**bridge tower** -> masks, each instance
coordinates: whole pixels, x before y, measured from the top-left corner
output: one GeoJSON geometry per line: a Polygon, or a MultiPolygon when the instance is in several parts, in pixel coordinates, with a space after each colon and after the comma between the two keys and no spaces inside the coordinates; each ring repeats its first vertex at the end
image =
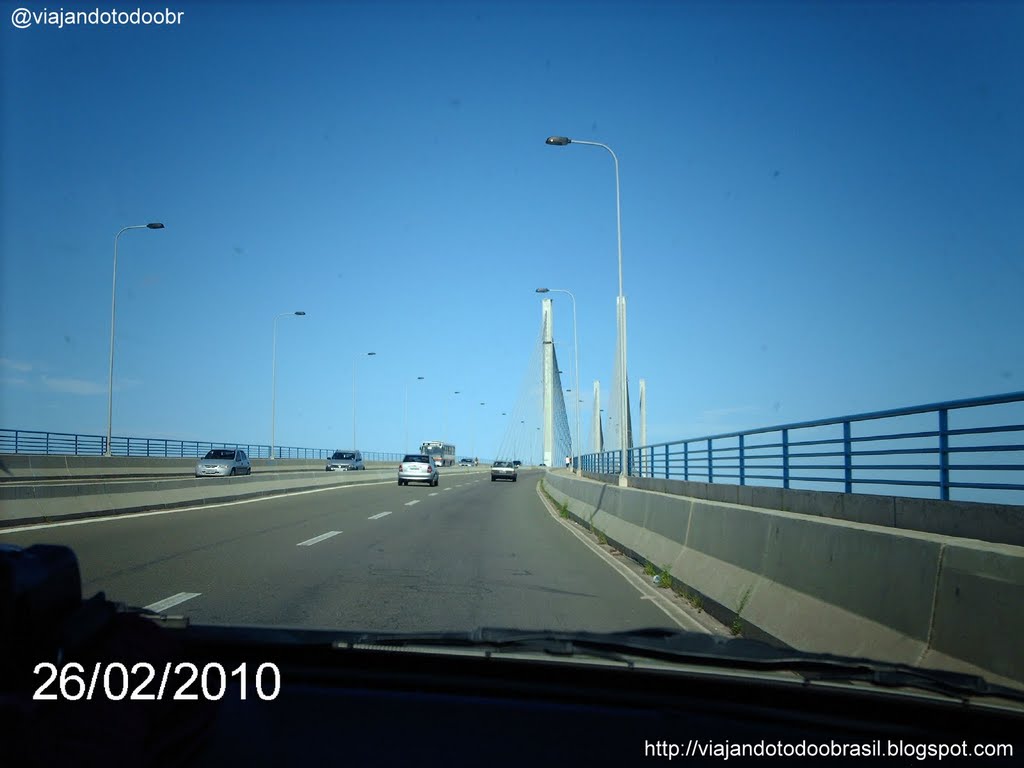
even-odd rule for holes
{"type": "MultiPolygon", "coordinates": [[[[639,381],[639,400],[640,422],[640,447],[647,446],[647,436],[646,432],[647,420],[646,385],[646,380],[641,378],[639,381]]],[[[650,459],[646,451],[642,451],[641,454],[640,468],[642,476],[648,476],[650,459]]]]}
{"type": "Polygon", "coordinates": [[[542,424],[542,460],[547,467],[556,466],[554,454],[554,401],[556,381],[555,355],[553,337],[553,316],[552,299],[544,298],[542,302],[542,399],[543,403],[542,424]]]}

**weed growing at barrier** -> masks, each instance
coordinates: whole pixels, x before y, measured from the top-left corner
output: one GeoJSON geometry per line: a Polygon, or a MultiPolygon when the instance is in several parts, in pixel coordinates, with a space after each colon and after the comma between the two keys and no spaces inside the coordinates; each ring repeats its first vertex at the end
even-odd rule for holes
{"type": "Polygon", "coordinates": [[[748,586],[741,598],[734,618],[730,628],[731,633],[735,636],[741,635],[742,630],[741,615],[749,599],[752,590],[752,586],[748,586]]]}
{"type": "Polygon", "coordinates": [[[656,575],[656,570],[652,562],[648,562],[644,565],[644,570],[645,574],[652,577],[656,575]]]}
{"type": "Polygon", "coordinates": [[[608,545],[608,540],[606,536],[602,531],[598,530],[597,532],[598,540],[599,544],[604,545],[608,545]]]}
{"type": "Polygon", "coordinates": [[[696,610],[701,611],[703,610],[703,600],[700,595],[689,590],[684,590],[684,597],[696,610]]]}
{"type": "Polygon", "coordinates": [[[671,588],[673,583],[672,577],[669,571],[669,566],[666,565],[662,567],[660,574],[660,580],[658,586],[662,588],[671,588]]]}

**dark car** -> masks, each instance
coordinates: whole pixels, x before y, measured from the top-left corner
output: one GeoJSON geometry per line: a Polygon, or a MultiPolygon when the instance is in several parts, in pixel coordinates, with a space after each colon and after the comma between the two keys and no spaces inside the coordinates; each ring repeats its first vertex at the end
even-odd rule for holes
{"type": "Polygon", "coordinates": [[[326,471],[348,471],[365,470],[363,459],[360,451],[346,451],[340,450],[334,452],[326,464],[326,471]]]}

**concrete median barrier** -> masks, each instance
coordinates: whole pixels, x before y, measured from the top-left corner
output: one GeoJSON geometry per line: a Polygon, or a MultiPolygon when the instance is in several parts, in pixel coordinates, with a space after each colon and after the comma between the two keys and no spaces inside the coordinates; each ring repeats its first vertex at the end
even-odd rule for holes
{"type": "Polygon", "coordinates": [[[242,500],[271,495],[373,482],[386,482],[397,477],[393,468],[355,472],[281,473],[266,472],[251,476],[216,478],[188,478],[168,480],[148,480],[55,485],[27,485],[0,489],[0,529],[32,524],[242,500]]]}
{"type": "MultiPolygon", "coordinates": [[[[197,458],[71,456],[55,455],[1,454],[0,459],[0,486],[9,481],[57,482],[90,479],[107,479],[181,476],[193,477],[197,458]]],[[[326,459],[251,459],[253,473],[312,472],[326,472],[326,459]]],[[[397,468],[398,461],[384,462],[366,462],[367,470],[397,468]]]]}
{"type": "Polygon", "coordinates": [[[931,666],[979,674],[994,682],[1024,684],[1024,659],[1019,642],[1024,626],[1024,547],[836,519],[805,510],[801,512],[767,509],[630,488],[549,472],[544,479],[546,490],[576,518],[604,533],[610,543],[642,562],[669,572],[678,589],[700,595],[710,615],[741,628],[744,634],[779,641],[794,648],[931,666]]]}

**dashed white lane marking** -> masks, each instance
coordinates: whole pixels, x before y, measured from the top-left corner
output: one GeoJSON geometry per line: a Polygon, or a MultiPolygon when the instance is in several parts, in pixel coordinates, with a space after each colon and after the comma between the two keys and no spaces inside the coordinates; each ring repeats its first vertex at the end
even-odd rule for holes
{"type": "Polygon", "coordinates": [[[371,516],[366,519],[370,520],[375,520],[391,514],[391,511],[385,511],[371,516]]]}
{"type": "Polygon", "coordinates": [[[181,592],[151,604],[145,607],[145,610],[157,613],[162,612],[172,607],[191,599],[198,597],[201,593],[181,592]]]}
{"type": "Polygon", "coordinates": [[[299,543],[295,546],[311,546],[342,533],[341,531],[330,531],[299,543]]]}
{"type": "Polygon", "coordinates": [[[453,489],[449,487],[448,487],[445,488],[441,490],[445,491],[449,491],[453,489]]]}
{"type": "Polygon", "coordinates": [[[427,495],[429,496],[435,496],[439,494],[436,492],[432,492],[427,495]]]}
{"type": "Polygon", "coordinates": [[[421,501],[418,499],[416,499],[405,503],[405,506],[411,506],[419,503],[421,501]]]}

